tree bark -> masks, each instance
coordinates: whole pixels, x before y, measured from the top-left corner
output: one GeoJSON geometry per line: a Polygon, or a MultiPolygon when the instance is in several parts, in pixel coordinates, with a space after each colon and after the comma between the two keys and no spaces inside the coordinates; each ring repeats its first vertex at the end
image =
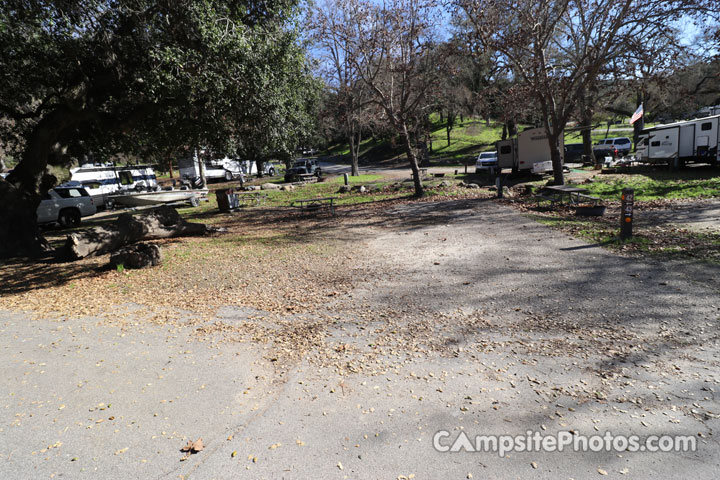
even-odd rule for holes
{"type": "Polygon", "coordinates": [[[348,138],[351,155],[351,176],[359,176],[359,158],[360,136],[360,132],[357,132],[357,141],[356,138],[355,125],[349,129],[349,133],[348,138]]]}
{"type": "Polygon", "coordinates": [[[554,176],[554,185],[564,185],[564,179],[562,158],[561,153],[558,147],[558,142],[560,135],[563,135],[563,131],[557,132],[553,131],[553,133],[547,137],[550,143],[550,147],[554,176]]]}
{"type": "Polygon", "coordinates": [[[404,141],[404,145],[413,175],[415,192],[415,196],[420,197],[424,194],[424,188],[421,181],[419,169],[416,156],[411,144],[410,136],[405,123],[403,123],[402,128],[404,141]]]}
{"type": "Polygon", "coordinates": [[[128,213],[123,214],[112,224],[79,231],[68,235],[64,247],[66,255],[71,259],[79,259],[91,256],[97,256],[114,251],[123,246],[137,242],[141,240],[166,238],[182,236],[203,235],[217,231],[217,230],[204,224],[190,223],[183,220],[174,208],[167,206],[162,206],[147,213],[134,216],[128,213]]]}
{"type": "Polygon", "coordinates": [[[173,167],[173,163],[171,154],[166,157],[166,159],[169,175],[169,176],[172,180],[174,178],[173,167]]]}
{"type": "Polygon", "coordinates": [[[4,182],[0,180],[0,258],[22,255],[36,256],[49,250],[49,246],[38,229],[36,212],[41,200],[41,195],[54,186],[48,182],[43,183],[43,178],[49,157],[56,143],[66,130],[76,125],[83,117],[83,113],[65,108],[59,108],[46,116],[37,123],[30,134],[21,160],[4,182]]]}

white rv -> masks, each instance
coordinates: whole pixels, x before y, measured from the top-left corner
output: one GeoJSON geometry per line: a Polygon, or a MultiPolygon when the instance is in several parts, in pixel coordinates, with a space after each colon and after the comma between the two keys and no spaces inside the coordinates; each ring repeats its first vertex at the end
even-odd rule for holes
{"type": "Polygon", "coordinates": [[[716,164],[720,161],[720,153],[718,147],[720,132],[720,115],[713,116],[651,127],[642,131],[636,149],[636,159],[641,162],[650,163],[666,163],[677,169],[687,162],[704,162],[716,164]]]}
{"type": "Polygon", "coordinates": [[[125,190],[147,191],[156,190],[158,186],[156,176],[152,167],[147,165],[124,166],[104,165],[85,164],[70,170],[71,180],[81,183],[91,196],[96,206],[101,207],[105,205],[107,196],[125,190]]]}
{"type": "Polygon", "coordinates": [[[178,165],[181,179],[193,181],[193,180],[201,177],[201,160],[203,167],[206,180],[211,181],[217,180],[220,181],[224,180],[230,181],[236,178],[243,178],[244,174],[238,162],[227,157],[220,159],[205,161],[198,158],[195,154],[194,156],[181,158],[178,161],[178,165]]]}
{"type": "MultiPolygon", "coordinates": [[[[499,169],[512,168],[514,172],[530,171],[534,173],[540,173],[552,171],[552,161],[549,142],[544,128],[531,128],[518,133],[516,138],[504,140],[496,142],[497,155],[499,169]]],[[[564,153],[564,142],[563,135],[559,136],[558,147],[562,160],[564,153]]]]}
{"type": "MultiPolygon", "coordinates": [[[[203,162],[205,173],[205,178],[209,181],[230,181],[234,179],[240,179],[244,181],[245,177],[257,174],[257,166],[256,162],[249,160],[240,160],[232,159],[227,156],[221,159],[216,159],[203,162]]],[[[191,157],[186,157],[178,159],[178,165],[181,179],[189,181],[193,181],[201,176],[200,167],[201,160],[196,156],[191,157]]],[[[264,174],[275,175],[275,169],[271,163],[265,161],[264,168],[264,174]]]]}

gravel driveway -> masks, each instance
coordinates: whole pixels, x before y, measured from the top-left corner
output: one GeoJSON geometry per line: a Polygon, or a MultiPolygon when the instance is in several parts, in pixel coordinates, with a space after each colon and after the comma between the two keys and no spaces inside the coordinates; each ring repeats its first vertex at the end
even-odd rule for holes
{"type": "Polygon", "coordinates": [[[720,456],[715,430],[719,427],[718,379],[720,302],[717,271],[620,257],[544,227],[491,200],[408,203],[369,217],[359,210],[331,229],[317,233],[344,238],[359,281],[349,294],[330,297],[325,311],[291,317],[302,341],[296,352],[274,338],[272,320],[260,311],[225,308],[200,336],[195,327],[172,329],[147,325],[122,329],[89,319],[53,322],[2,313],[0,356],[5,383],[0,389],[1,478],[45,478],[61,474],[66,478],[357,478],[361,479],[570,478],[716,478],[720,456]],[[540,434],[603,435],[687,435],[695,439],[698,451],[660,453],[515,451],[502,457],[490,452],[437,452],[432,439],[447,445],[459,435],[526,435],[540,434]],[[268,323],[268,342],[226,341],[211,332],[238,329],[251,322],[268,323]],[[201,436],[207,448],[182,461],[181,446],[201,436]]]}

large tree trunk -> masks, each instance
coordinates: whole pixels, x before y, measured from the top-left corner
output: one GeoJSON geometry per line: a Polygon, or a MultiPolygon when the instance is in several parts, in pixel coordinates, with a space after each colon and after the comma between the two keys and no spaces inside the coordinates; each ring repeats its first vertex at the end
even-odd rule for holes
{"type": "Polygon", "coordinates": [[[204,224],[188,223],[181,217],[173,207],[163,206],[149,212],[134,216],[128,213],[120,215],[116,221],[110,225],[91,228],[74,233],[68,235],[64,248],[68,258],[77,259],[105,254],[116,250],[123,246],[143,240],[196,235],[204,235],[218,230],[204,224]]]}
{"type": "Polygon", "coordinates": [[[409,161],[413,176],[415,191],[415,196],[421,197],[424,193],[424,190],[421,179],[416,155],[412,146],[410,136],[405,123],[403,123],[402,126],[405,150],[409,161]]]}
{"type": "Polygon", "coordinates": [[[563,131],[558,132],[554,131],[547,137],[550,144],[551,157],[552,161],[554,177],[554,185],[564,185],[564,179],[562,158],[561,153],[558,147],[558,141],[561,135],[563,135],[563,131]]]}
{"type": "Polygon", "coordinates": [[[593,152],[592,145],[592,123],[593,109],[589,99],[585,92],[585,88],[581,88],[578,96],[579,98],[579,107],[581,119],[580,123],[583,142],[584,155],[589,159],[593,165],[596,163],[593,152]]]}
{"type": "Polygon", "coordinates": [[[43,183],[43,178],[49,157],[55,145],[65,130],[74,126],[81,120],[81,113],[61,108],[52,112],[38,122],[29,136],[21,160],[4,182],[0,180],[0,259],[18,255],[37,255],[47,251],[48,246],[37,225],[36,211],[41,199],[41,195],[53,186],[50,181],[43,183]]]}
{"type": "Polygon", "coordinates": [[[24,191],[5,181],[0,178],[0,258],[7,258],[15,256],[36,256],[50,250],[36,223],[36,212],[40,197],[33,193],[24,191]]]}
{"type": "Polygon", "coordinates": [[[359,176],[359,157],[360,137],[360,133],[359,131],[356,139],[355,125],[349,129],[349,133],[348,138],[351,156],[351,176],[359,176]]]}

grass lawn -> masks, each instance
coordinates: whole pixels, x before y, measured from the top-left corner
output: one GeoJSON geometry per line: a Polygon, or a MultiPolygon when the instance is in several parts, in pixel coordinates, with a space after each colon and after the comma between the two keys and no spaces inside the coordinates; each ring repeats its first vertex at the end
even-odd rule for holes
{"type": "Polygon", "coordinates": [[[591,195],[610,200],[619,200],[623,188],[634,188],[636,201],[646,201],[664,199],[683,199],[720,197],[720,170],[709,168],[693,168],[678,172],[657,171],[625,175],[596,175],[594,183],[584,184],[583,187],[588,189],[591,195]]]}

